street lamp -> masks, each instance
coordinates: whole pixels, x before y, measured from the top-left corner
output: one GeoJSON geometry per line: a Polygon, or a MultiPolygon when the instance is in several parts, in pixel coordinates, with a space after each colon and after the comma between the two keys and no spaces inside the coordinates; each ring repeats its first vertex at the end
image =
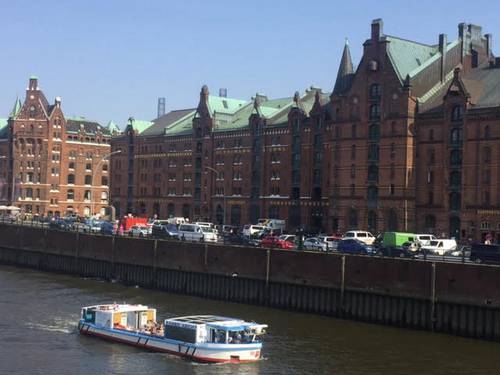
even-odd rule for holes
{"type": "MultiPolygon", "coordinates": [[[[91,188],[90,187],[91,212],[91,216],[94,216],[94,194],[93,194],[95,178],[96,174],[99,170],[101,164],[108,158],[112,155],[116,154],[121,153],[121,150],[117,150],[106,154],[105,154],[97,164],[97,165],[92,175],[91,188]]],[[[109,178],[108,183],[109,184],[110,183],[110,179],[109,178]]],[[[109,200],[109,193],[108,195],[108,202],[109,200]]]]}
{"type": "MultiPolygon", "coordinates": [[[[223,218],[222,225],[225,225],[226,211],[226,196],[224,192],[223,199],[223,218]]],[[[207,166],[205,166],[206,169],[216,174],[215,175],[217,178],[219,175],[219,171],[211,167],[207,166]]],[[[215,191],[215,184],[212,184],[212,185],[215,191]]]]}

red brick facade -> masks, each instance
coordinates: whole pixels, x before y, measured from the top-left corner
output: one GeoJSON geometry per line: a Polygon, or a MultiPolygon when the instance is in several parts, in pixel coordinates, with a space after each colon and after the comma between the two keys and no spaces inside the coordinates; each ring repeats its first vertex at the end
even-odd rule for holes
{"type": "Polygon", "coordinates": [[[86,216],[101,212],[109,203],[108,161],[103,159],[110,151],[110,135],[107,130],[96,123],[83,119],[66,119],[63,113],[60,98],[56,98],[54,104],[50,105],[39,87],[37,77],[31,77],[24,102],[11,116],[8,121],[8,126],[0,143],[0,151],[3,156],[0,171],[5,186],[1,198],[3,204],[13,204],[21,208],[22,212],[43,215],[64,215],[72,213],[86,216]]]}
{"type": "Polygon", "coordinates": [[[460,24],[458,39],[449,43],[443,34],[435,45],[426,45],[383,34],[382,20],[372,22],[371,37],[364,44],[363,56],[355,72],[346,46],[333,92],[326,94],[314,87],[290,98],[270,100],[261,94],[247,102],[210,96],[206,87],[202,88],[197,109],[174,111],[153,121],[152,130],[137,131],[130,125],[124,134],[112,140],[113,150],[122,150],[113,160],[112,191],[114,204],[121,214],[132,212],[145,215],[182,216],[240,225],[265,217],[286,219],[290,229],[301,227],[330,233],[355,228],[376,232],[391,230],[441,233],[459,238],[467,237],[478,238],[486,232],[500,231],[500,171],[498,165],[499,105],[490,82],[500,83],[500,74],[491,52],[491,36],[482,34],[479,26],[460,24]]]}

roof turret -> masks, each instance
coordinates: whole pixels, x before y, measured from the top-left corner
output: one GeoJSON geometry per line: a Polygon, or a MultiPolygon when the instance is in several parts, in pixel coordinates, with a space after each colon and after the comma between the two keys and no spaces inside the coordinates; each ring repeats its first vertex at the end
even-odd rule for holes
{"type": "Polygon", "coordinates": [[[342,56],[334,88],[333,93],[337,95],[342,95],[346,93],[350,88],[354,72],[348,41],[346,37],[346,39],[342,56]]]}

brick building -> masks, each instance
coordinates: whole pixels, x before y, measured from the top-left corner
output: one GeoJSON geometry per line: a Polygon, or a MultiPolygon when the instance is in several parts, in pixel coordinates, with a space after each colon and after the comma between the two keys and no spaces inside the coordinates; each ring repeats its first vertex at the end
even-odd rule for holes
{"type": "Polygon", "coordinates": [[[0,120],[0,204],[12,204],[19,207],[26,213],[45,215],[63,215],[71,213],[88,216],[92,213],[101,212],[108,204],[109,186],[109,171],[106,156],[110,151],[110,131],[96,122],[80,118],[65,118],[61,106],[61,98],[56,97],[54,104],[50,104],[39,87],[37,77],[31,77],[26,92],[26,97],[23,104],[18,98],[8,119],[0,120]]]}
{"type": "Polygon", "coordinates": [[[333,90],[327,93],[314,87],[287,98],[271,99],[259,93],[248,101],[210,95],[206,85],[201,90],[196,108],[173,111],[150,122],[130,120],[124,133],[112,141],[112,149],[122,151],[113,157],[112,180],[113,203],[122,214],[128,212],[166,217],[171,215],[208,219],[219,223],[244,224],[265,217],[286,219],[290,230],[300,226],[328,232],[358,228],[377,232],[387,230],[406,230],[478,238],[482,232],[500,230],[500,173],[498,169],[500,98],[500,69],[491,51],[492,38],[475,25],[459,24],[457,40],[449,42],[443,33],[433,46],[384,34],[382,19],[372,21],[370,38],[365,41],[361,60],[355,70],[346,42],[333,90]]]}

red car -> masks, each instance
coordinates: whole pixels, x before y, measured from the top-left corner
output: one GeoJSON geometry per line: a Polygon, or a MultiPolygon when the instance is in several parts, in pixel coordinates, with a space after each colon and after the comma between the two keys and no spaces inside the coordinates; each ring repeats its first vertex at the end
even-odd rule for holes
{"type": "Polygon", "coordinates": [[[275,248],[284,249],[292,249],[294,248],[294,244],[288,241],[283,240],[275,236],[268,236],[264,238],[263,238],[260,243],[261,247],[275,248]]]}

